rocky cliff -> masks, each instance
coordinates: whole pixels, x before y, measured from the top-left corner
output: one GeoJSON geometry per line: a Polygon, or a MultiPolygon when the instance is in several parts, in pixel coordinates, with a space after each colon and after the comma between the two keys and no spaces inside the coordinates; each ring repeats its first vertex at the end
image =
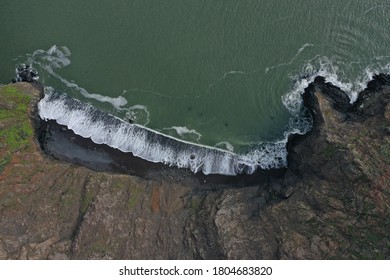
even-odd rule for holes
{"type": "MultiPolygon", "coordinates": [[[[390,259],[390,84],[388,76],[379,75],[372,81],[354,104],[350,105],[346,94],[319,77],[305,91],[304,100],[314,119],[314,128],[308,135],[292,137],[289,142],[289,168],[277,177],[265,174],[246,181],[190,175],[187,171],[161,167],[138,176],[98,171],[56,159],[42,151],[41,127],[36,115],[36,104],[41,94],[40,87],[26,83],[18,83],[0,88],[0,259],[335,259],[390,259]]],[[[70,141],[77,141],[76,137],[69,137],[70,141]]]]}

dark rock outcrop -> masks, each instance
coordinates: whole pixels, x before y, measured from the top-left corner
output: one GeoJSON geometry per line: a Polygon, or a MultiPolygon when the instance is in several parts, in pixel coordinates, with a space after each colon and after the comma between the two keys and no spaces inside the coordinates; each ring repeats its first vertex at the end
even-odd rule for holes
{"type": "Polygon", "coordinates": [[[15,71],[16,72],[16,76],[15,77],[12,81],[13,83],[20,82],[30,82],[28,83],[38,82],[39,78],[38,72],[30,65],[28,64],[24,64],[25,63],[18,65],[18,66],[15,71]]]}
{"type": "MultiPolygon", "coordinates": [[[[256,182],[243,185],[194,177],[182,170],[162,168],[154,171],[153,176],[140,177],[95,171],[73,164],[57,161],[43,154],[33,135],[27,135],[23,147],[18,147],[10,154],[5,152],[11,148],[5,144],[0,147],[0,155],[8,154],[7,163],[3,164],[0,173],[0,259],[58,259],[62,258],[85,259],[226,259],[381,259],[390,257],[390,134],[390,95],[389,76],[379,74],[351,106],[347,94],[318,77],[304,93],[304,99],[314,118],[314,129],[306,135],[293,137],[289,144],[289,167],[281,178],[262,177],[256,182]]],[[[14,84],[17,90],[23,92],[35,91],[24,84],[14,84]]],[[[0,99],[0,110],[7,110],[7,100],[0,99]]],[[[7,127],[10,122],[2,120],[0,126],[7,127]]]]}

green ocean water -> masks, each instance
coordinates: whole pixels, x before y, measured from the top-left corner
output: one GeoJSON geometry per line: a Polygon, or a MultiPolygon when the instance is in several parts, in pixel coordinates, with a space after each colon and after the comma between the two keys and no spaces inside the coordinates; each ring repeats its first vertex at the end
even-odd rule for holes
{"type": "Polygon", "coordinates": [[[305,86],[315,74],[319,73],[348,92],[352,96],[361,89],[373,73],[389,71],[390,53],[390,1],[302,0],[293,1],[283,0],[173,0],[169,1],[131,0],[104,1],[100,0],[63,0],[18,1],[2,0],[0,4],[0,17],[2,21],[0,28],[0,83],[8,83],[13,77],[16,64],[29,60],[38,71],[43,84],[88,102],[112,114],[187,141],[242,152],[259,143],[282,139],[305,86]],[[49,49],[53,46],[70,51],[64,54],[71,64],[59,66],[51,65],[49,49]],[[119,98],[122,102],[113,105],[111,100],[104,97],[119,98]],[[44,51],[36,55],[38,49],[44,51]]]}

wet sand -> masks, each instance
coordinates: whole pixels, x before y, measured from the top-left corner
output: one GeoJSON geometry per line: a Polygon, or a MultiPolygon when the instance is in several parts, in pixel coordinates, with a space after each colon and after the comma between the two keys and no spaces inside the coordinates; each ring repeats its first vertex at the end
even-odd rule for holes
{"type": "Polygon", "coordinates": [[[56,159],[84,166],[93,170],[100,171],[127,174],[147,179],[155,179],[179,181],[192,181],[195,185],[207,188],[245,187],[269,180],[272,177],[281,177],[284,173],[286,169],[272,170],[258,170],[254,174],[248,175],[227,176],[223,175],[204,175],[201,171],[194,175],[189,169],[182,169],[165,165],[161,163],[152,163],[135,156],[131,153],[126,153],[104,144],[96,144],[90,139],[84,138],[76,134],[65,126],[57,124],[55,121],[43,121],[42,119],[40,126],[39,140],[44,151],[48,154],[56,159]]]}

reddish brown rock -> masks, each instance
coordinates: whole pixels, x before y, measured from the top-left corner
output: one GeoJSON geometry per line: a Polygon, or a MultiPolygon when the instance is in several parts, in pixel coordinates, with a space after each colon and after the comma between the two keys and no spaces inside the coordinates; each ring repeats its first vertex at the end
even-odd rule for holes
{"type": "MultiPolygon", "coordinates": [[[[289,168],[281,178],[268,178],[243,187],[233,184],[204,183],[195,178],[174,170],[161,169],[152,177],[140,177],[95,171],[73,164],[61,162],[45,155],[41,150],[35,136],[27,134],[22,140],[23,146],[15,146],[10,154],[10,142],[2,139],[0,151],[2,166],[0,173],[0,259],[256,259],[381,259],[390,257],[390,165],[390,139],[386,129],[390,127],[389,110],[390,91],[385,78],[377,77],[354,105],[350,105],[345,95],[338,89],[318,78],[305,92],[306,103],[312,111],[315,127],[308,135],[293,138],[289,146],[289,168]]],[[[18,91],[38,97],[41,92],[29,84],[21,83],[12,86],[18,91]]],[[[24,119],[0,120],[2,130],[23,123],[24,119]]],[[[0,98],[0,109],[11,111],[18,105],[5,98],[0,98]]],[[[35,108],[37,100],[33,98],[28,108],[35,108]]],[[[34,121],[34,110],[29,109],[30,116],[34,121]]]]}

